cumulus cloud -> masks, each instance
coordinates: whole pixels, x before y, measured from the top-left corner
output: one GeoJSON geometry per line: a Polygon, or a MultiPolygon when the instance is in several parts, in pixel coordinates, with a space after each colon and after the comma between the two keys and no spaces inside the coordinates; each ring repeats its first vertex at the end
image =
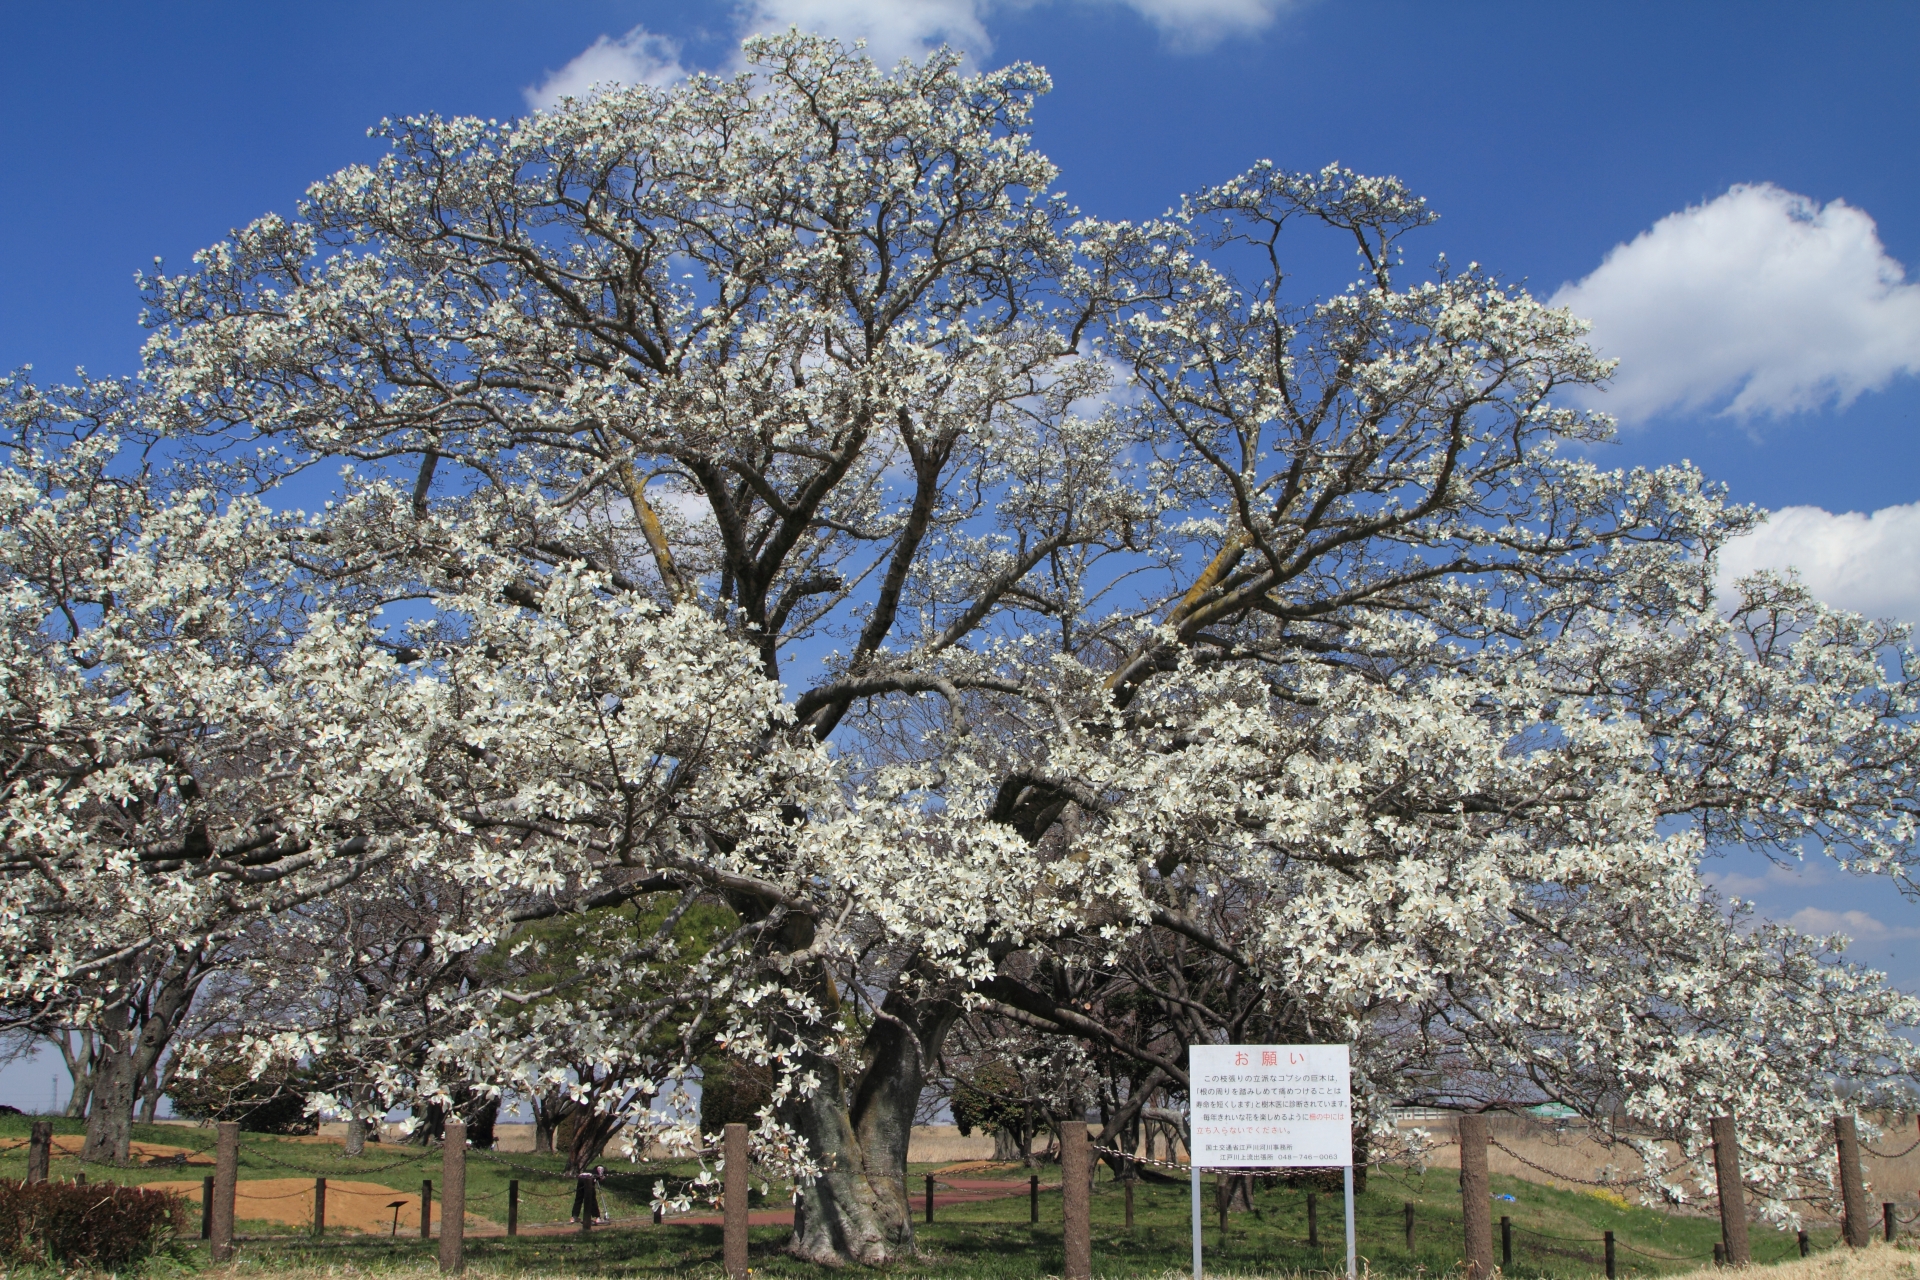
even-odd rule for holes
{"type": "MultiPolygon", "coordinates": [[[[921,58],[944,43],[979,59],[993,50],[986,20],[995,9],[1024,8],[1048,0],[750,0],[737,10],[735,39],[794,28],[851,41],[865,40],[869,55],[886,67],[903,58],[921,58]]],[[[530,109],[550,109],[565,97],[585,98],[596,88],[645,83],[662,87],[687,75],[678,43],[638,25],[617,40],[604,34],[569,63],[523,91],[530,109]]],[[[1306,0],[1086,0],[1075,7],[1086,18],[1098,20],[1100,12],[1117,6],[1133,10],[1159,30],[1169,45],[1187,52],[1207,49],[1230,37],[1250,34],[1270,26],[1280,13],[1306,0]]]]}
{"type": "Polygon", "coordinates": [[[1875,617],[1920,623],[1920,503],[1889,507],[1867,514],[1852,512],[1834,514],[1813,506],[1792,506],[1773,512],[1765,524],[1727,545],[1718,568],[1723,595],[1738,578],[1763,569],[1797,570],[1808,589],[1825,604],[1875,617]]]}
{"type": "Polygon", "coordinates": [[[1722,870],[1706,870],[1704,878],[1722,893],[1750,899],[1762,893],[1787,888],[1797,890],[1827,882],[1827,877],[1818,863],[1770,864],[1758,875],[1722,870]]]}
{"type": "Polygon", "coordinates": [[[687,70],[679,62],[680,46],[674,41],[638,25],[617,40],[604,35],[558,70],[551,72],[538,84],[522,91],[530,108],[537,110],[549,109],[567,97],[586,99],[595,89],[642,84],[663,87],[686,76],[687,70]]]}
{"type": "Polygon", "coordinates": [[[985,23],[986,0],[758,0],[747,11],[740,35],[782,31],[792,27],[849,41],[865,39],[870,56],[883,65],[891,65],[903,57],[917,58],[944,43],[979,57],[992,49],[985,23]]]}
{"type": "Polygon", "coordinates": [[[1257,32],[1271,25],[1281,11],[1296,6],[1289,0],[1121,0],[1125,5],[1152,23],[1172,45],[1183,50],[1201,50],[1209,48],[1228,38],[1257,32]]]}
{"type": "MultiPolygon", "coordinates": [[[[905,57],[919,57],[943,42],[978,56],[992,49],[985,19],[996,9],[1023,7],[1046,0],[754,0],[743,33],[793,28],[849,39],[865,39],[874,58],[886,65],[905,57]]],[[[1299,0],[1095,0],[1075,6],[1085,20],[1101,21],[1101,11],[1117,6],[1133,10],[1159,30],[1172,46],[1186,51],[1207,49],[1230,37],[1259,31],[1270,25],[1283,10],[1294,6],[1299,0]]]]}
{"type": "Polygon", "coordinates": [[[1667,216],[1628,243],[1616,246],[1592,274],[1555,292],[1552,302],[1592,321],[1595,346],[1622,361],[1613,384],[1592,402],[1631,422],[1666,410],[1717,409],[1737,417],[1774,416],[1848,402],[1902,374],[1920,373],[1920,284],[1907,283],[1903,266],[1884,251],[1871,216],[1838,200],[1825,205],[1770,185],[1737,185],[1715,200],[1667,216]]]}
{"type": "Polygon", "coordinates": [[[1889,926],[1865,911],[1857,910],[1835,911],[1811,906],[1802,908],[1787,919],[1787,923],[1802,933],[1811,935],[1844,934],[1855,940],[1880,939],[1914,936],[1920,932],[1910,928],[1889,926]]]}

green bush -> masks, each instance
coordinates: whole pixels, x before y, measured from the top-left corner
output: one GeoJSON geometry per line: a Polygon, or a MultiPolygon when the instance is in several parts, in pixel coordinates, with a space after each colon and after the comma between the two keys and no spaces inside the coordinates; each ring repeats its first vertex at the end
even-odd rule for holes
{"type": "MultiPolygon", "coordinates": [[[[306,1113],[305,1102],[309,1084],[308,1073],[281,1063],[271,1064],[266,1074],[257,1078],[250,1073],[247,1056],[236,1051],[213,1054],[194,1078],[178,1078],[167,1090],[177,1116],[208,1121],[238,1121],[244,1131],[280,1134],[311,1133],[316,1130],[316,1118],[306,1113]]],[[[217,1048],[233,1043],[230,1039],[214,1042],[217,1048]]]]}
{"type": "Polygon", "coordinates": [[[110,1184],[30,1183],[0,1178],[0,1260],[20,1264],[87,1265],[104,1269],[124,1268],[148,1258],[174,1236],[185,1222],[185,1200],[176,1194],[110,1184]]]}
{"type": "Polygon", "coordinates": [[[700,1110],[702,1131],[715,1132],[730,1122],[757,1126],[759,1112],[772,1101],[773,1069],[765,1065],[726,1058],[710,1062],[703,1067],[702,1092],[700,1110]]]}

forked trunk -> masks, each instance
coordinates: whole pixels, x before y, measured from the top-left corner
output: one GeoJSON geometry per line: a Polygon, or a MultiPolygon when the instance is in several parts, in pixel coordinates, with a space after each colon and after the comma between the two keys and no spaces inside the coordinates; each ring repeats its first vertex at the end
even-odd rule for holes
{"type": "Polygon", "coordinates": [[[915,1248],[906,1172],[908,1145],[928,1061],[932,1059],[959,1010],[942,1000],[917,1013],[906,999],[890,994],[866,1041],[869,1060],[850,1096],[838,1065],[821,1058],[806,1063],[822,1082],[810,1097],[794,1099],[783,1107],[781,1116],[803,1136],[823,1171],[817,1179],[798,1188],[790,1253],[803,1259],[832,1266],[852,1262],[877,1266],[914,1256],[915,1248]]]}
{"type": "Polygon", "coordinates": [[[582,1109],[575,1117],[565,1172],[571,1176],[577,1176],[598,1161],[619,1127],[618,1114],[603,1114],[582,1109]]]}
{"type": "Polygon", "coordinates": [[[123,1164],[129,1159],[133,1114],[141,1083],[166,1051],[180,1018],[191,1002],[203,975],[193,956],[183,963],[152,978],[144,990],[134,987],[131,965],[121,971],[123,997],[108,1008],[96,1030],[98,1049],[82,1159],[123,1164]]]}
{"type": "Polygon", "coordinates": [[[570,1149],[571,1134],[562,1130],[569,1120],[580,1112],[580,1105],[568,1096],[562,1088],[556,1088],[534,1102],[535,1152],[543,1154],[554,1154],[557,1143],[570,1149]]]}
{"type": "Polygon", "coordinates": [[[80,1119],[86,1116],[91,1096],[93,1072],[97,1059],[97,1042],[92,1030],[78,1029],[79,1046],[75,1047],[71,1038],[77,1033],[64,1029],[59,1031],[56,1040],[72,1082],[69,1099],[65,1112],[68,1118],[80,1119]]]}

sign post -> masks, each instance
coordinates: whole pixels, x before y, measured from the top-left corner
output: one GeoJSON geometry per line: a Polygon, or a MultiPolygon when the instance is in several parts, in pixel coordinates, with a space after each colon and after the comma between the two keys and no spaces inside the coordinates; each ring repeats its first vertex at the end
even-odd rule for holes
{"type": "Polygon", "coordinates": [[[1189,1156],[1192,1185],[1193,1280],[1202,1280],[1201,1168],[1343,1167],[1347,1265],[1350,1280],[1356,1273],[1349,1046],[1343,1045],[1194,1045],[1189,1047],[1189,1156]]]}

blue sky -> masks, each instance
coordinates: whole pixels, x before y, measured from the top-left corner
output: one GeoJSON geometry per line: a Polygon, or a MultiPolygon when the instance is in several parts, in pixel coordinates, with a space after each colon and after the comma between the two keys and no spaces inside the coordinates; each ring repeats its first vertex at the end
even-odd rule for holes
{"type": "MultiPolygon", "coordinates": [[[[1146,217],[1264,157],[1291,169],[1334,162],[1402,177],[1443,215],[1412,252],[1482,262],[1594,318],[1598,343],[1625,363],[1606,404],[1623,416],[1621,440],[1600,456],[1621,466],[1689,459],[1777,517],[1735,557],[1744,566],[1796,563],[1833,603],[1920,622],[1920,287],[1902,274],[1920,267],[1920,6],[1909,4],[1446,4],[1260,0],[753,0],[749,3],[465,3],[283,5],[205,3],[14,6],[0,53],[0,115],[11,150],[0,218],[0,369],[33,363],[41,380],[132,371],[141,339],[132,275],[159,255],[172,264],[267,210],[291,212],[306,183],[377,152],[364,130],[383,116],[430,112],[506,118],[566,86],[727,66],[743,33],[787,24],[865,38],[887,59],[948,39],[984,66],[1024,58],[1047,66],[1057,87],[1037,113],[1036,140],[1062,169],[1060,186],[1090,214],[1146,217]]],[[[1791,875],[1756,864],[1725,867],[1722,883],[1781,919],[1853,932],[1855,956],[1920,989],[1920,910],[1885,886],[1818,869],[1791,875]]],[[[44,1106],[47,1069],[0,1074],[0,1102],[44,1106]]]]}

